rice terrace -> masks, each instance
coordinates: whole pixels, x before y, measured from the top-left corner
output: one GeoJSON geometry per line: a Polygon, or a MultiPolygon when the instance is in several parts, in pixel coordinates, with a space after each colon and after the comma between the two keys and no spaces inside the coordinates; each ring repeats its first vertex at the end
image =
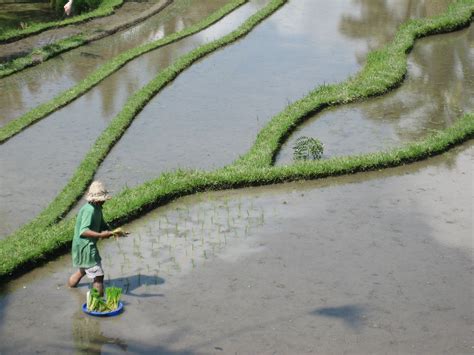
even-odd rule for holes
{"type": "Polygon", "coordinates": [[[111,354],[472,354],[474,350],[474,235],[473,231],[474,105],[474,0],[30,0],[0,0],[0,345],[0,354],[111,354]]]}

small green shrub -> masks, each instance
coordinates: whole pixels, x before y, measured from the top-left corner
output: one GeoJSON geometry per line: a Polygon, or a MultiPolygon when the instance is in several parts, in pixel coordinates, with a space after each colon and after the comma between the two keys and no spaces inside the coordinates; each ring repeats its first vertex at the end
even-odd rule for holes
{"type": "Polygon", "coordinates": [[[69,0],[52,0],[50,1],[51,7],[58,16],[60,16],[64,14],[64,6],[67,2],[69,0]]]}
{"type": "Polygon", "coordinates": [[[297,139],[293,147],[293,156],[294,160],[317,160],[321,158],[323,154],[324,146],[322,142],[315,138],[302,136],[297,139]]]}
{"type": "Polygon", "coordinates": [[[73,14],[79,14],[91,11],[99,7],[101,3],[101,0],[74,0],[73,5],[73,14]]]}

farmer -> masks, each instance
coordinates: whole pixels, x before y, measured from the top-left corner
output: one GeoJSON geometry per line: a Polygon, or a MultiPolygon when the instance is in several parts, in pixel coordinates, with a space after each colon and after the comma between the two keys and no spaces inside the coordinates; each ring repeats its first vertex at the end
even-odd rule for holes
{"type": "Polygon", "coordinates": [[[104,186],[100,181],[94,181],[90,186],[86,198],[87,202],[80,210],[77,217],[72,245],[72,258],[73,266],[79,268],[68,280],[69,287],[76,287],[84,275],[86,275],[93,280],[93,287],[97,289],[102,296],[103,294],[103,288],[104,272],[101,265],[101,259],[96,243],[101,238],[107,238],[113,235],[103,218],[102,210],[102,206],[105,201],[111,198],[104,186]]]}
{"type": "Polygon", "coordinates": [[[64,6],[64,11],[67,16],[71,15],[72,9],[73,0],[69,0],[64,6]]]}

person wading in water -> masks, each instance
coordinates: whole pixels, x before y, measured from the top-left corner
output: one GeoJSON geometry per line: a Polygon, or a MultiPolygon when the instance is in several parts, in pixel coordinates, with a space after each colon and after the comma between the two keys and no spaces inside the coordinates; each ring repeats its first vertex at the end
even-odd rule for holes
{"type": "Polygon", "coordinates": [[[99,239],[114,236],[113,232],[109,231],[109,226],[105,223],[102,212],[102,206],[105,201],[111,198],[102,182],[94,181],[90,186],[86,198],[87,202],[80,210],[77,217],[72,245],[72,260],[73,266],[79,269],[68,279],[68,287],[76,287],[84,275],[93,280],[93,287],[97,289],[102,296],[104,291],[103,285],[104,273],[101,263],[101,258],[96,244],[99,239]]]}

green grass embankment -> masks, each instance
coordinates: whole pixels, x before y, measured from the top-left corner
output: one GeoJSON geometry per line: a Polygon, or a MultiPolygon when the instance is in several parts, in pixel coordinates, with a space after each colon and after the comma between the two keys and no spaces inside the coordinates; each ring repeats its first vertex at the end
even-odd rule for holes
{"type": "Polygon", "coordinates": [[[83,35],[75,35],[56,42],[34,50],[30,54],[20,57],[8,62],[0,64],[0,79],[32,66],[43,62],[66,51],[76,48],[83,45],[87,42],[83,35]]]}
{"type": "MultiPolygon", "coordinates": [[[[283,5],[288,0],[272,0],[269,4],[253,15],[235,30],[219,39],[201,46],[177,59],[174,63],[163,70],[150,82],[130,97],[119,114],[113,120],[96,141],[79,166],[70,181],[47,208],[40,213],[40,215],[11,235],[0,242],[0,278],[5,274],[3,270],[11,269],[10,258],[18,261],[18,268],[24,267],[44,259],[49,250],[54,251],[64,247],[63,243],[55,241],[51,234],[57,227],[48,228],[63,217],[80,198],[93,178],[95,172],[114,144],[120,139],[141,109],[164,87],[183,71],[204,56],[235,41],[250,32],[253,28],[283,5]],[[19,250],[20,245],[24,247],[24,251],[19,250]]],[[[235,5],[241,1],[231,3],[235,5]]]]}
{"type": "MultiPolygon", "coordinates": [[[[181,171],[162,174],[159,178],[132,189],[125,189],[106,204],[104,209],[105,217],[113,227],[130,221],[159,206],[179,197],[202,191],[209,191],[263,185],[300,180],[304,180],[362,172],[397,166],[427,158],[443,152],[474,137],[474,113],[469,113],[460,118],[454,125],[421,141],[388,151],[348,157],[340,157],[319,161],[307,161],[288,166],[255,168],[250,170],[243,169],[239,170],[224,168],[213,172],[193,171],[181,171]]],[[[35,234],[25,234],[24,239],[12,236],[8,240],[0,241],[0,256],[2,257],[0,265],[0,280],[6,280],[30,269],[62,252],[69,250],[74,227],[74,219],[67,219],[39,231],[35,234]]]]}
{"type": "Polygon", "coordinates": [[[13,74],[26,68],[42,63],[51,58],[70,50],[103,38],[116,32],[122,30],[142,21],[160,11],[169,4],[173,0],[166,0],[166,1],[155,4],[148,10],[143,12],[140,16],[136,17],[129,21],[111,27],[106,30],[105,29],[80,33],[55,42],[47,45],[43,47],[34,49],[31,53],[17,58],[8,62],[0,64],[0,79],[13,74]]]}
{"type": "Polygon", "coordinates": [[[249,0],[234,0],[216,11],[203,20],[178,32],[174,33],[159,40],[148,43],[131,49],[122,53],[101,66],[73,87],[60,93],[49,101],[40,105],[8,123],[0,128],[0,145],[29,126],[68,104],[88,91],[127,63],[144,54],[192,35],[210,26],[224,17],[249,0]]]}
{"type": "MultiPolygon", "coordinates": [[[[466,25],[471,21],[474,10],[473,1],[457,1],[445,14],[434,19],[410,21],[399,29],[393,42],[382,50],[370,54],[366,65],[358,75],[341,84],[321,87],[274,117],[258,136],[255,144],[248,153],[232,165],[212,172],[192,171],[180,171],[162,174],[159,178],[132,189],[125,189],[105,205],[104,214],[113,226],[130,221],[152,209],[178,197],[201,191],[216,190],[270,184],[287,181],[319,178],[392,167],[426,158],[443,152],[454,146],[474,137],[474,114],[470,113],[463,116],[450,127],[426,138],[422,141],[413,143],[385,152],[337,158],[312,162],[303,162],[289,166],[272,167],[273,158],[283,139],[294,126],[313,112],[329,105],[340,104],[384,93],[400,83],[406,72],[406,54],[412,47],[415,39],[424,35],[450,31],[466,25]],[[365,87],[358,87],[356,83],[365,83],[365,87]],[[404,55],[393,55],[401,51],[404,55]]],[[[44,212],[43,225],[29,225],[0,242],[0,278],[8,278],[32,267],[58,253],[69,248],[74,220],[67,220],[51,225],[57,219],[61,209],[68,205],[55,200],[49,207],[51,212],[44,212]],[[57,202],[57,210],[52,209],[57,202]]],[[[84,161],[84,172],[80,174],[81,168],[76,172],[77,182],[71,181],[60,195],[66,200],[68,192],[72,202],[80,197],[93,177],[95,170],[115,142],[119,139],[134,116],[157,91],[164,79],[161,72],[157,78],[130,99],[122,111],[99,139],[84,161]]],[[[191,64],[184,55],[175,65],[191,64]]]]}
{"type": "Polygon", "coordinates": [[[474,11],[474,0],[461,0],[450,6],[444,15],[433,18],[411,20],[401,26],[397,32],[393,41],[381,49],[370,53],[362,70],[353,78],[339,84],[320,86],[303,98],[291,104],[284,110],[278,114],[260,131],[254,144],[250,150],[235,163],[236,166],[257,167],[270,166],[281,145],[293,130],[304,120],[311,115],[325,108],[352,102],[383,94],[397,86],[403,81],[407,71],[407,56],[417,38],[444,32],[449,32],[470,25],[474,11]]]}
{"type": "Polygon", "coordinates": [[[34,23],[23,29],[11,30],[6,31],[0,35],[0,43],[9,43],[32,35],[37,34],[49,29],[63,27],[72,24],[76,24],[90,20],[94,18],[103,17],[113,14],[115,9],[123,5],[123,0],[104,0],[96,10],[76,16],[62,20],[42,23],[34,23]]]}

